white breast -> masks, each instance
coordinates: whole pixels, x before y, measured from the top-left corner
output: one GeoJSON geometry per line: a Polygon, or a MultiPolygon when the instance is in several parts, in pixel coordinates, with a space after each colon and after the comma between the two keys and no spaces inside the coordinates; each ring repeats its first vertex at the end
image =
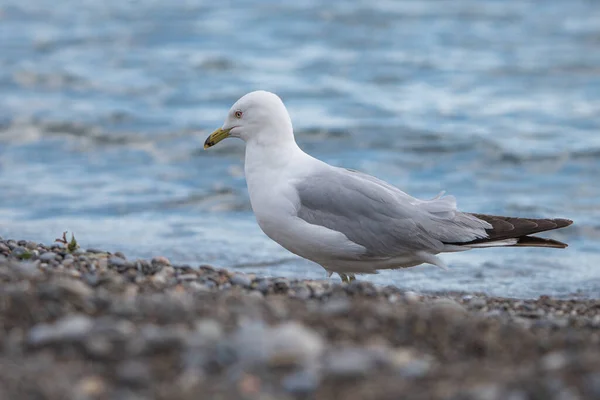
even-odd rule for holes
{"type": "Polygon", "coordinates": [[[259,225],[265,234],[291,252],[323,265],[340,258],[358,257],[365,253],[366,249],[362,246],[352,242],[343,234],[318,225],[312,225],[302,220],[296,216],[299,205],[299,198],[294,184],[310,175],[311,171],[321,166],[321,162],[305,154],[298,147],[298,152],[287,152],[286,158],[270,157],[265,157],[265,151],[256,152],[252,145],[246,145],[245,173],[252,207],[259,225]]]}

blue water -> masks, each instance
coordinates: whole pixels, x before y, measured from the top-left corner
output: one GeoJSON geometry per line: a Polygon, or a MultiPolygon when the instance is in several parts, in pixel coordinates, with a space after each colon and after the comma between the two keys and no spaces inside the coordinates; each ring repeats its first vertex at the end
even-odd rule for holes
{"type": "Polygon", "coordinates": [[[447,272],[428,265],[361,278],[418,291],[461,290],[524,298],[542,295],[600,297],[600,8],[595,1],[357,1],[340,3],[312,1],[248,1],[226,2],[0,0],[0,236],[50,243],[65,230],[73,231],[83,246],[120,250],[132,257],[166,256],[176,262],[213,265],[272,275],[325,279],[323,269],[286,252],[263,235],[253,219],[243,178],[243,143],[229,140],[206,152],[200,147],[209,132],[220,126],[231,104],[248,90],[263,89],[277,92],[288,106],[301,147],[324,161],[373,174],[420,198],[432,197],[444,189],[457,197],[461,210],[538,217],[567,217],[576,221],[573,227],[547,235],[570,243],[568,250],[528,249],[491,249],[444,256],[451,266],[447,272]]]}

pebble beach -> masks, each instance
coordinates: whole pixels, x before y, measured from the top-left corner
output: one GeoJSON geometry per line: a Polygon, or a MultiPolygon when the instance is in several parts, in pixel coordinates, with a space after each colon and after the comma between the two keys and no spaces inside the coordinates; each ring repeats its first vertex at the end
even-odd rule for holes
{"type": "Polygon", "coordinates": [[[493,297],[478,293],[421,293],[359,281],[341,285],[338,280],[310,280],[264,277],[225,270],[206,265],[175,265],[161,255],[148,260],[130,259],[122,253],[96,249],[73,249],[60,244],[46,245],[28,241],[4,239],[0,241],[0,346],[0,398],[5,399],[382,399],[567,399],[600,398],[600,299],[556,299],[546,296],[528,300],[493,297]]]}

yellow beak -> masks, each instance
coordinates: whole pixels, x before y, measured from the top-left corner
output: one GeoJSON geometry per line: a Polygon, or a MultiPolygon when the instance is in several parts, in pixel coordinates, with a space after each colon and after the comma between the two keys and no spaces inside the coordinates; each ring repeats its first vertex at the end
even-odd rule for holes
{"type": "Polygon", "coordinates": [[[207,149],[215,145],[219,142],[228,137],[230,132],[232,128],[226,129],[219,128],[209,135],[204,144],[204,149],[207,149]]]}

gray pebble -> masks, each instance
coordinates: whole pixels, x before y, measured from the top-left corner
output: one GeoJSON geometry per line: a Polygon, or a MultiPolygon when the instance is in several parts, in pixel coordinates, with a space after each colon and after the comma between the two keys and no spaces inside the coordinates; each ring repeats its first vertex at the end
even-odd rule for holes
{"type": "Polygon", "coordinates": [[[190,334],[186,335],[185,339],[187,347],[203,347],[210,346],[217,342],[223,336],[223,331],[220,323],[216,320],[206,318],[208,319],[203,319],[196,322],[194,331],[190,334]]]}
{"type": "Polygon", "coordinates": [[[244,324],[234,334],[231,343],[235,352],[242,363],[248,365],[267,363],[272,366],[279,366],[302,365],[306,366],[313,365],[323,352],[324,346],[324,341],[317,333],[296,322],[287,322],[274,327],[267,327],[261,323],[252,322],[244,324]]]}
{"type": "Polygon", "coordinates": [[[271,288],[270,282],[268,280],[264,279],[262,280],[260,280],[256,286],[256,289],[262,293],[266,295],[269,291],[271,288]]]}
{"type": "Polygon", "coordinates": [[[475,297],[470,300],[468,304],[472,307],[476,309],[480,309],[485,307],[487,304],[486,300],[482,298],[479,298],[475,297]]]}
{"type": "Polygon", "coordinates": [[[37,249],[38,245],[37,243],[31,241],[27,241],[25,245],[26,248],[30,250],[32,250],[37,249]]]}
{"type": "Polygon", "coordinates": [[[97,286],[99,283],[99,279],[97,275],[92,273],[86,273],[82,275],[84,281],[89,285],[93,287],[97,286]]]}
{"type": "Polygon", "coordinates": [[[352,294],[363,294],[369,296],[373,296],[377,295],[377,289],[371,282],[355,280],[344,286],[347,293],[352,294]]]}
{"type": "Polygon", "coordinates": [[[153,265],[162,266],[170,266],[171,264],[169,260],[165,257],[161,256],[157,256],[152,258],[151,262],[153,265]]]}
{"type": "Polygon", "coordinates": [[[13,263],[11,266],[20,276],[32,278],[37,276],[41,273],[38,267],[39,261],[33,262],[23,262],[13,263]]]}
{"type": "Polygon", "coordinates": [[[399,373],[403,376],[409,378],[417,378],[421,377],[425,375],[429,372],[431,366],[429,362],[425,360],[421,359],[417,359],[409,362],[405,365],[399,368],[399,373]]]}
{"type": "Polygon", "coordinates": [[[20,258],[29,253],[29,252],[25,247],[19,246],[17,246],[12,249],[12,255],[13,255],[20,258]]]}
{"type": "Polygon", "coordinates": [[[407,303],[412,304],[419,302],[421,300],[421,296],[415,292],[413,291],[407,291],[403,293],[403,295],[404,299],[407,303]]]}
{"type": "Polygon", "coordinates": [[[90,248],[85,251],[88,253],[97,254],[106,253],[105,251],[98,249],[94,248],[90,248]]]}
{"type": "Polygon", "coordinates": [[[474,400],[502,400],[506,399],[503,395],[502,391],[499,385],[494,383],[488,383],[479,385],[472,389],[467,392],[464,397],[458,397],[461,398],[466,398],[474,400]]]}
{"type": "Polygon", "coordinates": [[[196,281],[191,281],[187,284],[189,288],[196,292],[208,292],[212,289],[209,286],[203,283],[196,281]]]}
{"type": "Polygon", "coordinates": [[[321,313],[328,316],[334,316],[343,315],[349,312],[351,305],[349,300],[344,297],[339,298],[334,298],[330,300],[325,302],[321,308],[321,313]]]}
{"type": "Polygon", "coordinates": [[[122,268],[126,266],[128,264],[126,260],[120,257],[112,256],[110,258],[109,256],[108,262],[109,266],[115,267],[118,268],[122,268]]]}
{"type": "Polygon", "coordinates": [[[230,283],[235,286],[239,286],[245,288],[247,288],[251,286],[252,282],[251,278],[245,274],[237,273],[235,273],[230,279],[230,283]]]}
{"type": "Polygon", "coordinates": [[[4,252],[8,253],[10,250],[9,246],[5,245],[7,244],[1,243],[0,244],[0,252],[4,252]]]}
{"type": "Polygon", "coordinates": [[[56,260],[56,254],[52,252],[48,252],[41,254],[39,258],[42,262],[48,262],[56,260]]]}
{"type": "Polygon", "coordinates": [[[283,380],[282,385],[284,389],[288,392],[295,394],[307,394],[315,391],[319,384],[319,378],[316,372],[311,368],[306,368],[286,376],[283,380]]]}
{"type": "Polygon", "coordinates": [[[275,293],[285,293],[289,290],[290,284],[289,285],[289,280],[285,278],[276,278],[273,282],[273,288],[275,293]]]}
{"type": "Polygon", "coordinates": [[[95,358],[110,358],[110,356],[114,350],[114,346],[112,341],[108,337],[95,335],[87,336],[84,342],[84,347],[88,355],[92,356],[95,358]]]}
{"type": "Polygon", "coordinates": [[[215,341],[222,336],[222,329],[221,324],[217,321],[213,319],[203,319],[196,322],[195,327],[195,332],[200,335],[206,340],[215,341]]]}
{"type": "Polygon", "coordinates": [[[193,281],[197,279],[198,277],[196,274],[192,273],[188,274],[185,274],[177,276],[177,279],[180,281],[193,281]]]}
{"type": "Polygon", "coordinates": [[[77,314],[64,317],[52,324],[41,323],[36,325],[29,330],[27,340],[30,345],[39,346],[52,343],[61,342],[78,341],[88,334],[92,328],[93,322],[91,318],[85,315],[77,314]]]}
{"type": "Polygon", "coordinates": [[[139,387],[147,385],[151,378],[151,374],[149,369],[146,364],[145,364],[140,361],[132,360],[123,362],[116,367],[116,374],[117,378],[122,384],[139,387]]]}
{"type": "Polygon", "coordinates": [[[430,309],[433,314],[437,314],[452,318],[458,318],[463,317],[467,315],[467,310],[459,303],[451,299],[446,298],[434,299],[431,304],[430,309]]]}
{"type": "Polygon", "coordinates": [[[213,289],[217,287],[218,286],[217,283],[212,280],[209,279],[202,282],[206,288],[207,287],[209,289],[213,289]]]}
{"type": "Polygon", "coordinates": [[[569,356],[563,351],[554,351],[544,356],[541,360],[541,365],[544,370],[551,371],[558,370],[566,366],[569,362],[569,356]]]}
{"type": "Polygon", "coordinates": [[[348,379],[352,379],[366,376],[370,373],[374,372],[378,367],[382,365],[382,354],[365,348],[346,348],[334,350],[330,353],[326,359],[324,367],[325,373],[332,378],[348,379]]]}
{"type": "Polygon", "coordinates": [[[301,285],[293,286],[291,296],[299,299],[306,300],[310,298],[312,294],[310,290],[307,286],[301,285]]]}
{"type": "Polygon", "coordinates": [[[251,290],[248,292],[248,296],[252,298],[259,299],[263,299],[264,297],[263,293],[261,291],[257,290],[251,290]]]}
{"type": "Polygon", "coordinates": [[[591,398],[600,398],[600,371],[595,373],[590,373],[585,376],[584,380],[587,391],[591,398]]]}
{"type": "Polygon", "coordinates": [[[498,309],[492,309],[484,314],[485,317],[492,318],[499,318],[505,315],[507,313],[502,310],[498,309]]]}

